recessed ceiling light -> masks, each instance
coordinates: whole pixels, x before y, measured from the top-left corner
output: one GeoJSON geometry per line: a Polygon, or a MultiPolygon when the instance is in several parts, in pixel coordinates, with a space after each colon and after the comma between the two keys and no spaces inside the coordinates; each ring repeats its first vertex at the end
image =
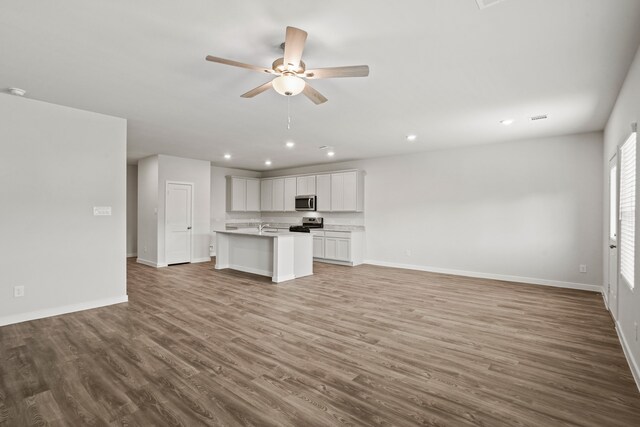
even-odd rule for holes
{"type": "Polygon", "coordinates": [[[329,157],[333,157],[335,154],[335,152],[331,150],[332,151],[328,151],[327,154],[329,157]]]}
{"type": "Polygon", "coordinates": [[[266,160],[265,163],[266,166],[269,166],[273,163],[269,160],[266,160]]]}
{"type": "Polygon", "coordinates": [[[505,126],[508,126],[514,123],[514,119],[504,119],[500,121],[500,125],[501,124],[505,126]]]}
{"type": "Polygon", "coordinates": [[[293,148],[295,145],[296,144],[292,141],[288,141],[287,143],[286,141],[286,147],[289,148],[293,148]]]}
{"type": "Polygon", "coordinates": [[[228,160],[231,159],[231,154],[224,154],[224,158],[228,160]]]}
{"type": "Polygon", "coordinates": [[[412,142],[416,141],[417,137],[417,135],[413,134],[411,134],[406,136],[407,141],[412,142]]]}

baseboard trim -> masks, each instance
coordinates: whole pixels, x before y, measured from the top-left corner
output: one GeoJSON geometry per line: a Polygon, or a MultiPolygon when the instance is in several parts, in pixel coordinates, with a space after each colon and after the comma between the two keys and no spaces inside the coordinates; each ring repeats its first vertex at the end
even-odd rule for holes
{"type": "Polygon", "coordinates": [[[211,257],[204,257],[202,258],[192,259],[191,263],[196,263],[209,262],[211,261],[211,257]]]}
{"type": "Polygon", "coordinates": [[[30,321],[55,316],[81,311],[98,308],[116,304],[128,302],[128,295],[124,295],[122,296],[102,299],[79,303],[58,307],[45,309],[2,317],[0,317],[0,326],[3,326],[30,321]]]}
{"type": "Polygon", "coordinates": [[[623,332],[618,321],[616,321],[615,324],[616,331],[622,346],[625,357],[628,363],[637,387],[640,393],[640,368],[633,357],[633,353],[623,332]]]}
{"type": "Polygon", "coordinates": [[[313,258],[313,261],[337,265],[348,266],[354,266],[354,263],[346,261],[333,260],[329,259],[321,258],[313,258]]]}
{"type": "Polygon", "coordinates": [[[151,261],[146,260],[139,258],[137,258],[136,261],[138,263],[152,267],[157,268],[167,267],[169,265],[165,264],[161,264],[151,261]]]}
{"type": "Polygon", "coordinates": [[[273,276],[273,272],[271,271],[259,269],[255,268],[229,264],[228,268],[248,273],[253,274],[264,276],[271,277],[273,276]]]}
{"type": "Polygon", "coordinates": [[[396,263],[373,260],[365,260],[364,263],[372,265],[413,270],[452,275],[477,278],[498,280],[519,283],[531,284],[572,289],[583,290],[602,293],[602,287],[597,285],[593,285],[569,282],[551,280],[516,276],[487,273],[473,272],[469,271],[440,268],[426,266],[396,263]]]}
{"type": "Polygon", "coordinates": [[[133,252],[135,253],[130,253],[126,255],[127,258],[136,257],[137,257],[137,253],[133,252]]]}

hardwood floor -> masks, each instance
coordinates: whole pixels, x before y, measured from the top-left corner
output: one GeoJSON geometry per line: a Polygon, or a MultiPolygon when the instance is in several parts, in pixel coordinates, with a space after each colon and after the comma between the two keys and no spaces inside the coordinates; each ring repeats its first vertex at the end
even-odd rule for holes
{"type": "Polygon", "coordinates": [[[212,262],[155,269],[128,261],[129,303],[0,328],[0,426],[45,425],[245,425],[268,426],[361,425],[622,426],[640,426],[640,397],[600,294],[586,292],[369,266],[351,268],[316,263],[314,276],[274,286],[267,278],[229,271],[214,271],[212,262]]]}

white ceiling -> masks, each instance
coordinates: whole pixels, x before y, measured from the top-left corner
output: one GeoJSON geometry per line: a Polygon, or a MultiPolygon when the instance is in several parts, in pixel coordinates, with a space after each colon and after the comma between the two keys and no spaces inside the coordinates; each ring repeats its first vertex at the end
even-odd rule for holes
{"type": "Polygon", "coordinates": [[[19,87],[27,90],[31,98],[127,118],[130,162],[157,153],[209,160],[216,164],[264,171],[267,157],[273,161],[272,169],[330,161],[318,146],[335,146],[335,161],[603,129],[621,85],[640,42],[640,0],[508,0],[479,11],[476,0],[406,0],[393,2],[364,0],[283,1],[141,0],[3,0],[0,6],[0,88],[19,87]],[[330,101],[317,107],[301,95],[291,99],[292,130],[287,130],[287,98],[270,91],[248,100],[238,95],[269,80],[267,75],[204,61],[208,54],[268,67],[280,54],[286,25],[300,27],[309,33],[303,58],[308,68],[369,64],[370,77],[310,81],[330,101]],[[526,117],[548,112],[549,120],[530,123],[526,117]],[[497,123],[506,117],[517,120],[510,128],[497,123]],[[412,145],[404,139],[409,132],[419,136],[412,145]],[[287,139],[297,142],[294,150],[283,147],[287,139]],[[222,158],[228,151],[234,157],[228,162],[222,158]]]}

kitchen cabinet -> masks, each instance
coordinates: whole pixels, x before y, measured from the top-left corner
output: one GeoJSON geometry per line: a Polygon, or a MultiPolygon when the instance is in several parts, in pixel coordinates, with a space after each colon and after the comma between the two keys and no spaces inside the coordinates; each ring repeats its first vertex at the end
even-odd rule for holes
{"type": "Polygon", "coordinates": [[[316,195],[316,175],[310,176],[303,176],[297,177],[297,186],[296,195],[316,195]]]}
{"type": "Polygon", "coordinates": [[[325,237],[315,236],[313,238],[313,257],[316,258],[324,258],[324,247],[325,237]]]}
{"type": "Polygon", "coordinates": [[[297,185],[297,179],[293,177],[284,178],[284,212],[295,212],[295,200],[297,185]]]}
{"type": "Polygon", "coordinates": [[[295,211],[295,190],[296,178],[293,177],[281,178],[276,178],[262,179],[261,184],[260,196],[261,204],[261,210],[265,212],[276,212],[295,211]]]}
{"type": "Polygon", "coordinates": [[[317,207],[317,211],[323,212],[327,212],[331,211],[331,174],[324,174],[322,175],[316,175],[316,185],[317,207]]]}
{"type": "Polygon", "coordinates": [[[261,201],[261,211],[272,211],[273,201],[273,180],[271,179],[261,180],[261,193],[260,197],[261,201]]]}
{"type": "Polygon", "coordinates": [[[330,237],[326,237],[324,242],[325,248],[325,258],[328,259],[340,261],[350,261],[350,239],[338,238],[330,237]]]}
{"type": "Polygon", "coordinates": [[[254,179],[246,179],[246,211],[255,212],[260,212],[260,180],[254,179]]]}
{"type": "Polygon", "coordinates": [[[272,210],[275,211],[280,212],[284,211],[284,178],[274,178],[273,181],[273,189],[272,206],[272,210]]]}
{"type": "Polygon", "coordinates": [[[313,239],[313,256],[316,261],[341,264],[344,265],[358,265],[363,263],[364,255],[364,233],[360,231],[312,231],[313,239]]]}
{"type": "Polygon", "coordinates": [[[260,212],[260,179],[227,176],[227,210],[235,212],[260,212]]]}
{"type": "Polygon", "coordinates": [[[357,171],[348,171],[348,172],[331,173],[331,211],[352,211],[350,212],[362,211],[363,207],[363,190],[362,179],[357,171]]]}

